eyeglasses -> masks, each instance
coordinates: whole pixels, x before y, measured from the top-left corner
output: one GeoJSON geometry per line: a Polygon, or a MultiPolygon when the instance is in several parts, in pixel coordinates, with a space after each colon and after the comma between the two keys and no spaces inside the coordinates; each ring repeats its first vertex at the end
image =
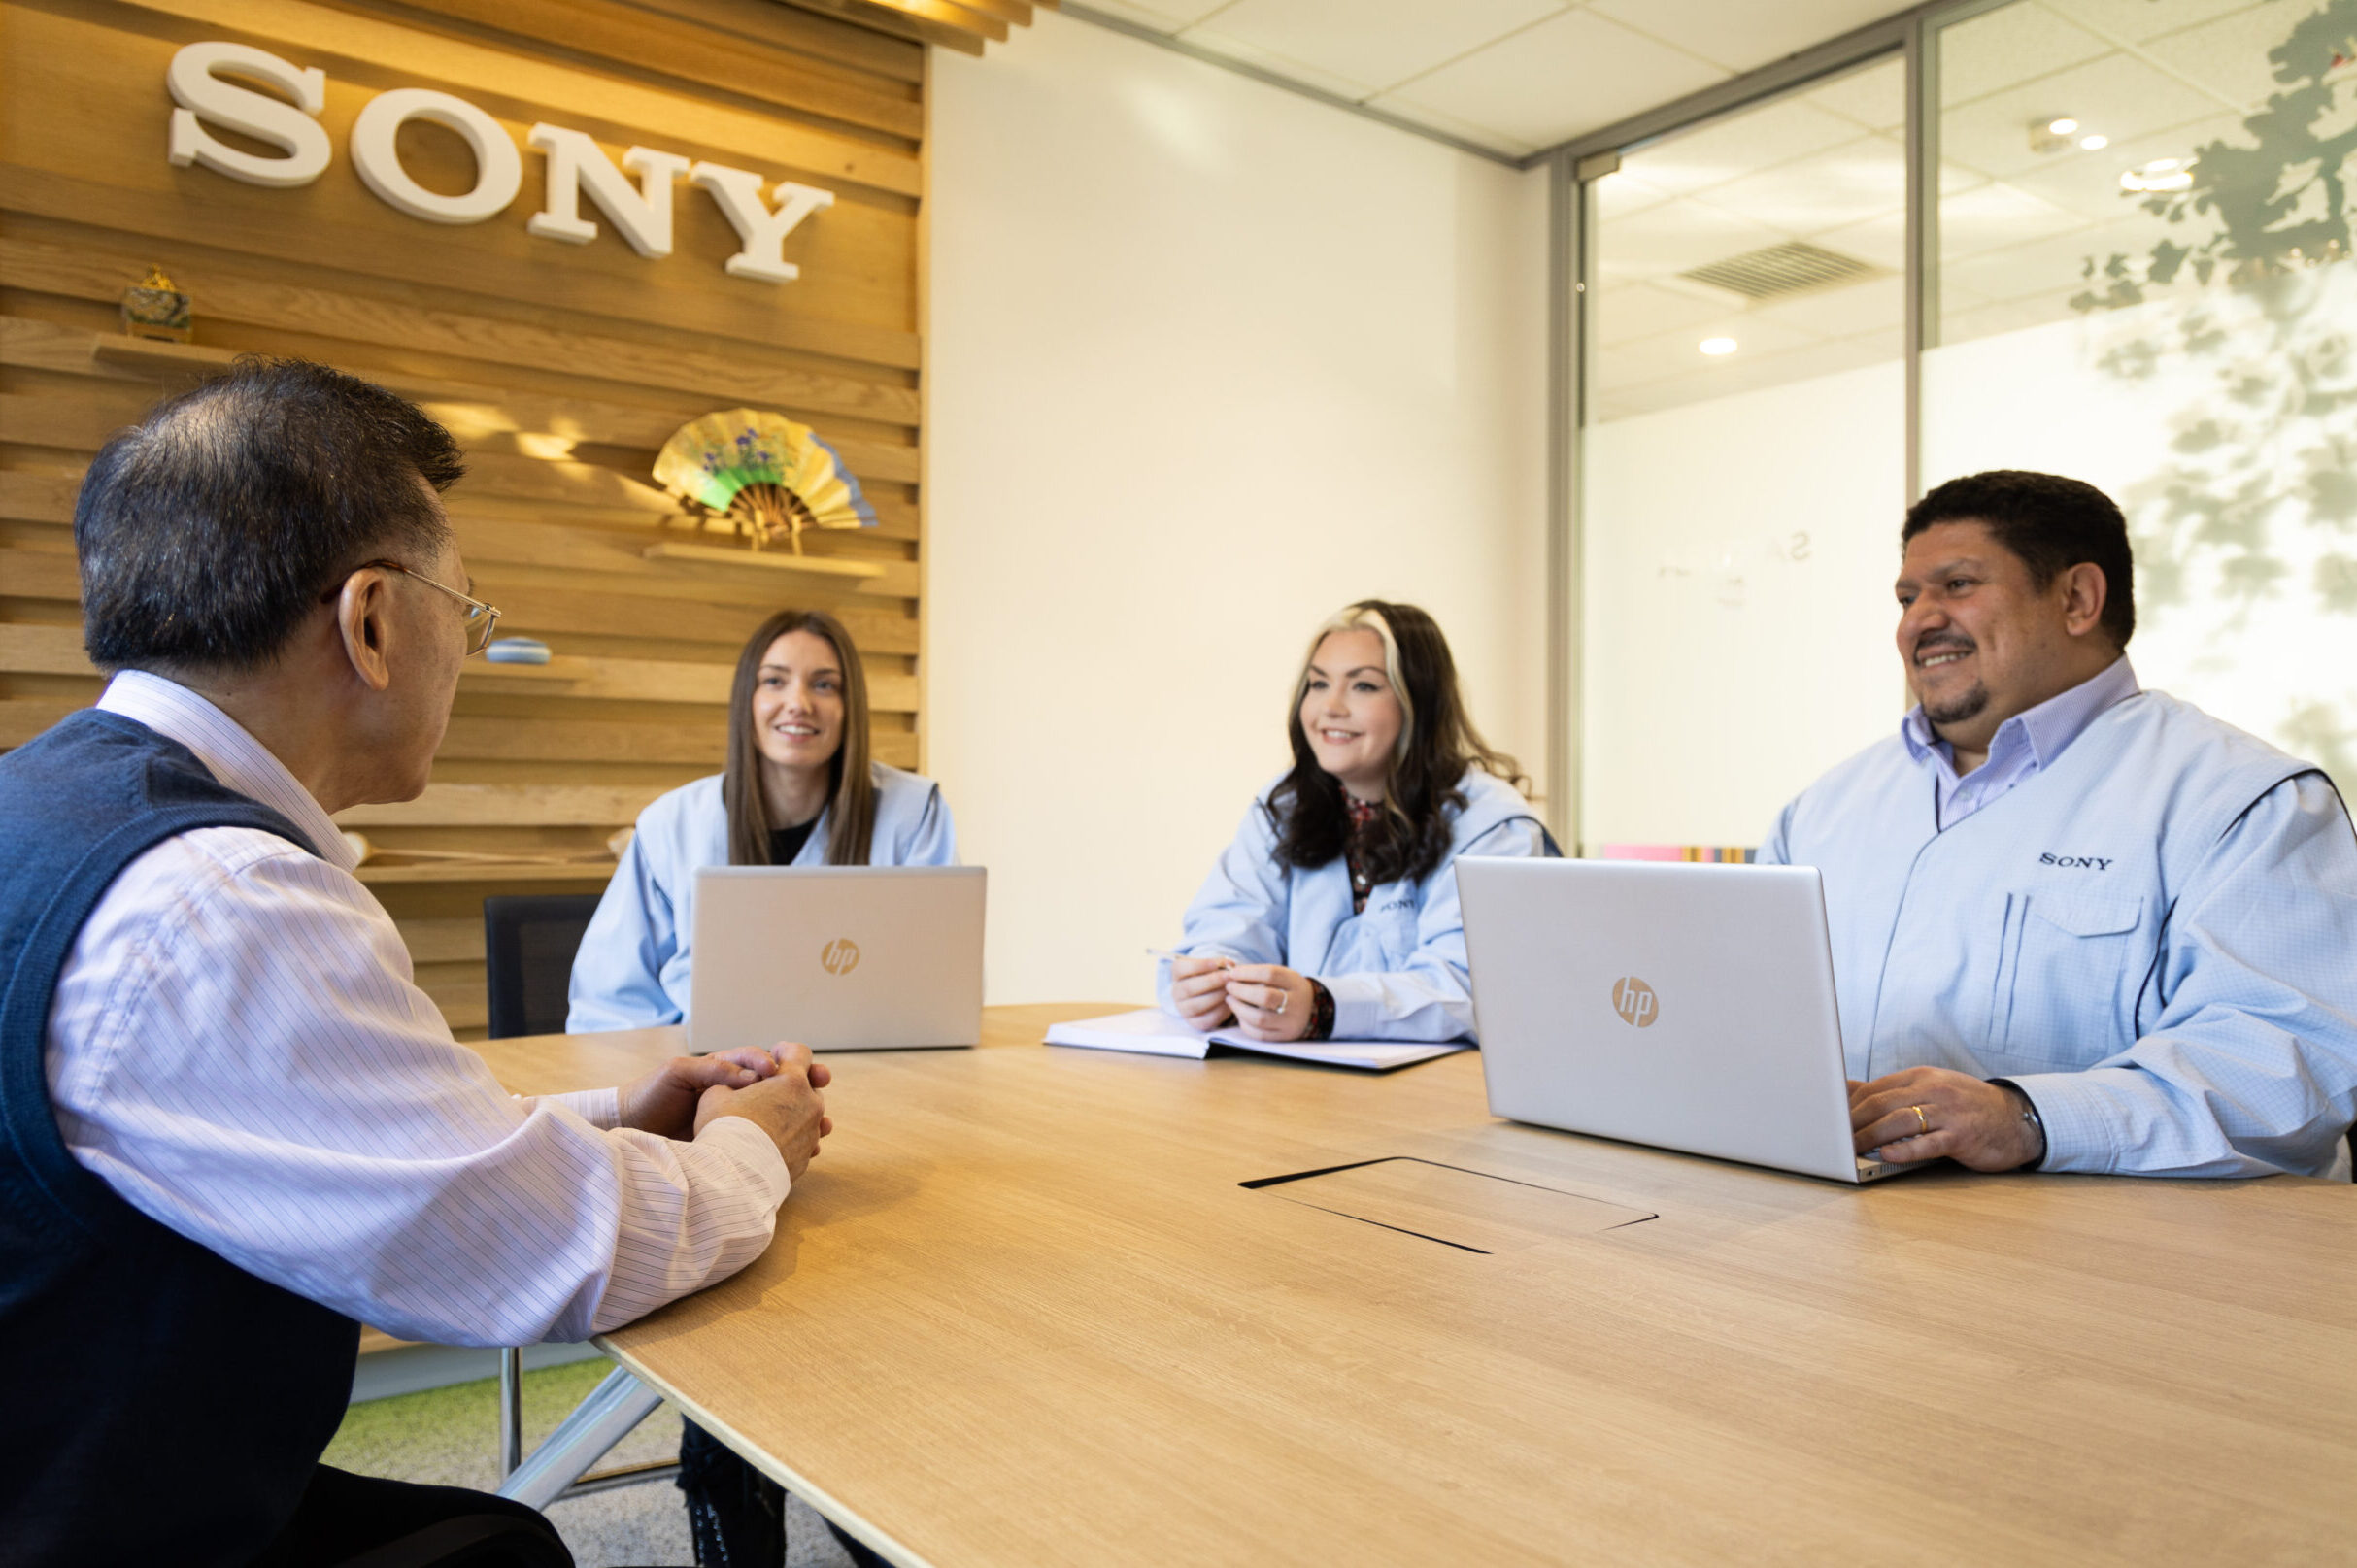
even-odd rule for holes
{"type": "Polygon", "coordinates": [[[465,607],[464,623],[468,638],[466,651],[469,656],[484,652],[488,646],[501,611],[392,560],[381,559],[364,562],[354,570],[373,568],[398,572],[457,600],[465,607]]]}

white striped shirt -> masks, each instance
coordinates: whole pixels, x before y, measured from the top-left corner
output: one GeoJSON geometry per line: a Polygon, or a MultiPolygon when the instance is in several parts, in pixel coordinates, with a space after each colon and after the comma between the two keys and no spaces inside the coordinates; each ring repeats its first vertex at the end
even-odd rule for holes
{"type": "Polygon", "coordinates": [[[510,1096],[413,983],[410,957],[389,917],[353,874],[356,862],[322,808],[257,740],[198,693],[149,673],[120,673],[98,704],[189,747],[222,784],[282,813],[320,850],[318,856],[259,829],[207,828],[171,838],[136,858],[103,895],[81,930],[55,987],[45,1062],[51,1101],[69,1151],[136,1208],[253,1274],[401,1337],[467,1346],[569,1341],[615,1327],[739,1269],[766,1249],[790,1180],[773,1143],[750,1120],[724,1117],[690,1143],[616,1126],[621,1101],[615,1088],[531,1099],[510,1096]]]}

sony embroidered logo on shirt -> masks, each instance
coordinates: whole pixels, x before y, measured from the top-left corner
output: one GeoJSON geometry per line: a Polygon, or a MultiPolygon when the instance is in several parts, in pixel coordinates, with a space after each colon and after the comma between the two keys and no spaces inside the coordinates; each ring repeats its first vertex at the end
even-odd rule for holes
{"type": "Polygon", "coordinates": [[[2039,856],[2039,864],[2068,869],[2092,869],[2100,871],[2105,870],[2114,862],[2111,858],[2061,855],[2046,851],[2039,856]]]}

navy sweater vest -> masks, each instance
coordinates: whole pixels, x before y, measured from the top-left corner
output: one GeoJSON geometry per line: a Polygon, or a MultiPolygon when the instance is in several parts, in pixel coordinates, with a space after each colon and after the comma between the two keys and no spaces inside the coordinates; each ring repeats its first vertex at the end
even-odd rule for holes
{"type": "Polygon", "coordinates": [[[0,1560],[13,1564],[246,1564],[262,1551],[289,1518],[348,1402],[358,1339],[354,1321],[252,1275],[143,1215],[72,1158],[60,1137],[44,1072],[45,1030],[59,972],[91,908],[128,863],[165,838],[210,825],[254,827],[313,848],[286,817],[220,784],[189,750],[119,716],[84,710],[0,759],[0,1560]]]}

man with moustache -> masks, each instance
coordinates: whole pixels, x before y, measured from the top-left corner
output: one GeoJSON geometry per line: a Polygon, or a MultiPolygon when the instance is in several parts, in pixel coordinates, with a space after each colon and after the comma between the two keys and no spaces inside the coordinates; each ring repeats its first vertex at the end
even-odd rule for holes
{"type": "Polygon", "coordinates": [[[1946,1156],[1970,1167],[2213,1178],[2332,1171],[2357,1108],[2357,836],[2326,774],[2167,694],[2141,689],[2124,652],[2134,629],[2132,556],[2121,511],[2094,486],[2050,475],[1998,470],[1944,483],[1908,511],[1903,529],[1897,643],[1917,704],[1893,736],[1840,765],[1784,809],[1758,860],[1819,867],[1824,879],[1858,1148],[1898,1163],[1946,1156]]]}

